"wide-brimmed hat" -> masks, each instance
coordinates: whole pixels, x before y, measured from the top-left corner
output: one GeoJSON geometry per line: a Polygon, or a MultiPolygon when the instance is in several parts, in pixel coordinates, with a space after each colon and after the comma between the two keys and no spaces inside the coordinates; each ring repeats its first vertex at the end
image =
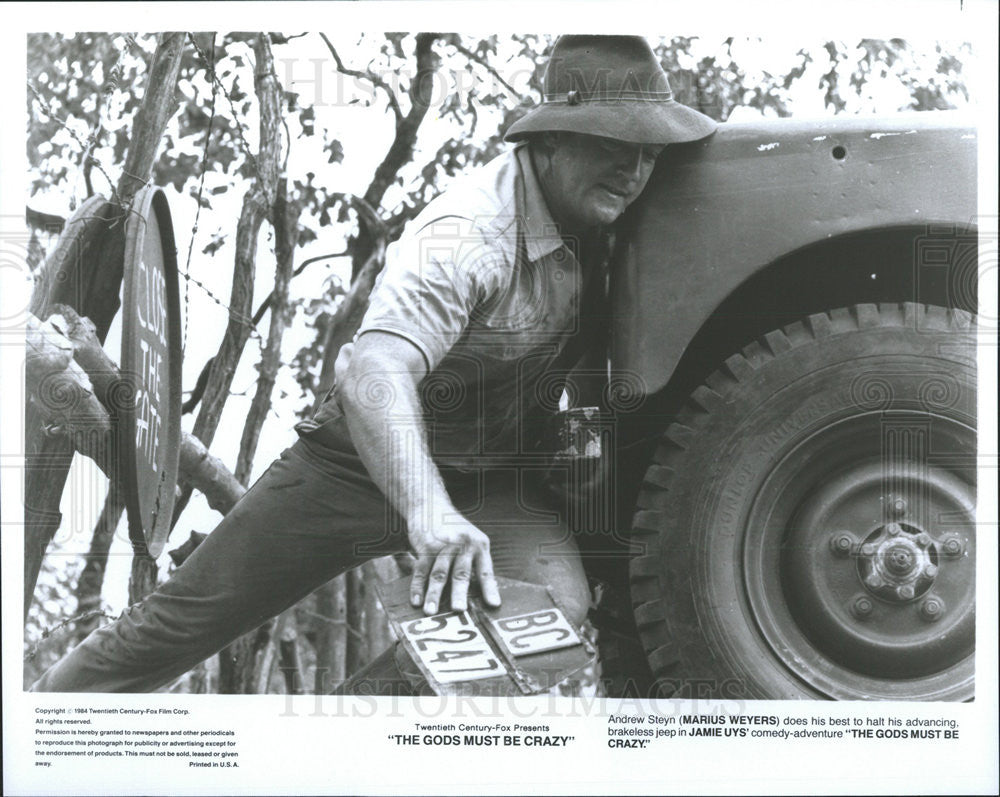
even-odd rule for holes
{"type": "Polygon", "coordinates": [[[503,137],[508,141],[517,141],[544,131],[565,131],[583,133],[639,144],[670,144],[698,140],[714,132],[718,124],[713,119],[676,101],[672,94],[667,76],[646,40],[641,36],[566,35],[559,38],[553,47],[543,80],[543,102],[511,126],[503,137]]]}

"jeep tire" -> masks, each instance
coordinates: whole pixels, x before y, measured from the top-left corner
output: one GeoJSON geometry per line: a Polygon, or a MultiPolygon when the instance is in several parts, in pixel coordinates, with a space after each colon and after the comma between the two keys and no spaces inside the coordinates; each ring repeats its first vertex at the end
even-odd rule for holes
{"type": "Polygon", "coordinates": [[[655,679],[656,695],[742,699],[830,698],[835,699],[963,700],[973,698],[976,403],[974,319],[963,311],[907,303],[857,306],[814,315],[765,336],[733,356],[697,390],[664,433],[645,476],[633,522],[636,551],[629,565],[635,621],[655,679]]]}

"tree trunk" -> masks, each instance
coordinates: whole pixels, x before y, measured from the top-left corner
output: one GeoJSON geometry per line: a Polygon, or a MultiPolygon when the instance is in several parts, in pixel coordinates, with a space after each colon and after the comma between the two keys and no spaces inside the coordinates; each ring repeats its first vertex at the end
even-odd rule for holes
{"type": "Polygon", "coordinates": [[[128,599],[129,605],[137,603],[154,591],[157,585],[158,569],[156,561],[146,553],[141,551],[136,551],[133,556],[128,588],[128,599]]]}
{"type": "Polygon", "coordinates": [[[289,321],[288,303],[289,283],[293,271],[295,246],[297,241],[298,219],[298,209],[294,203],[288,204],[286,182],[283,178],[278,189],[272,215],[275,237],[276,263],[275,279],[270,304],[270,325],[267,343],[258,366],[259,376],[255,393],[243,432],[235,473],[238,480],[245,486],[248,482],[261,429],[271,406],[273,388],[281,363],[281,346],[284,333],[289,321]]]}
{"type": "MultiPolygon", "coordinates": [[[[63,489],[74,451],[72,441],[65,436],[48,434],[44,427],[49,408],[40,405],[26,384],[26,394],[29,398],[25,408],[25,485],[24,490],[25,530],[23,611],[26,619],[46,548],[61,524],[60,503],[63,489]]],[[[63,299],[81,305],[79,282],[87,264],[99,258],[102,240],[107,236],[104,218],[108,205],[102,197],[96,196],[85,202],[67,223],[65,232],[42,268],[29,310],[37,318],[44,317],[54,302],[63,299]]]]}
{"type": "MultiPolygon", "coordinates": [[[[374,586],[380,580],[378,572],[378,562],[373,561],[364,563],[361,569],[363,579],[366,589],[364,601],[364,634],[368,647],[368,657],[364,664],[380,654],[394,642],[388,621],[379,601],[374,586]]],[[[395,565],[394,559],[386,556],[383,560],[391,567],[392,578],[397,578],[401,575],[395,565]]]]}
{"type": "MultiPolygon", "coordinates": [[[[116,481],[111,481],[101,514],[95,526],[88,555],[76,586],[76,616],[82,616],[100,609],[102,604],[101,598],[109,551],[121,517],[124,511],[124,500],[116,481]]],[[[77,623],[73,633],[74,643],[81,641],[99,625],[99,617],[95,615],[88,619],[77,623]]]]}
{"type": "MultiPolygon", "coordinates": [[[[261,33],[256,37],[254,48],[256,59],[255,86],[260,108],[260,147],[255,162],[257,179],[245,196],[237,226],[236,252],[232,287],[229,305],[230,317],[220,348],[214,358],[193,430],[194,436],[210,447],[222,415],[239,361],[250,335],[258,233],[275,201],[280,164],[281,92],[274,70],[273,59],[267,34],[261,33]]],[[[177,521],[191,497],[191,486],[184,484],[174,508],[173,523],[177,521]]]]}
{"type": "Polygon", "coordinates": [[[278,617],[271,635],[271,641],[261,660],[257,677],[256,694],[267,694],[275,669],[279,670],[284,681],[284,690],[286,694],[302,694],[302,666],[298,643],[298,637],[295,608],[291,607],[278,617]]]}
{"type": "Polygon", "coordinates": [[[345,680],[346,640],[347,635],[346,616],[346,578],[341,575],[317,590],[315,607],[318,623],[315,646],[316,656],[314,694],[329,694],[333,687],[345,680]]]}
{"type": "Polygon", "coordinates": [[[218,690],[220,694],[254,694],[258,686],[254,675],[259,672],[260,662],[268,649],[275,620],[271,618],[254,631],[242,636],[219,653],[219,681],[218,690]]]}
{"type": "Polygon", "coordinates": [[[349,677],[359,670],[369,659],[369,652],[365,632],[365,597],[366,587],[360,567],[346,572],[346,631],[345,676],[349,677]]]}
{"type": "MultiPolygon", "coordinates": [[[[80,616],[100,608],[103,584],[109,550],[121,517],[125,510],[124,497],[119,479],[110,477],[108,491],[102,511],[93,532],[90,548],[76,588],[77,607],[76,614],[80,616]]],[[[112,425],[116,425],[118,407],[110,406],[109,395],[113,395],[120,376],[117,369],[109,360],[97,340],[95,325],[88,319],[82,318],[69,306],[55,305],[53,309],[58,313],[66,335],[73,342],[73,357],[86,371],[94,387],[97,397],[109,412],[112,425]]],[[[76,641],[82,640],[98,625],[99,619],[96,615],[77,625],[74,634],[76,641]]]]}
{"type": "MultiPolygon", "coordinates": [[[[236,478],[244,485],[248,483],[260,432],[272,403],[272,394],[277,374],[281,366],[281,346],[285,330],[289,322],[288,301],[289,283],[293,273],[295,247],[297,242],[299,208],[293,203],[288,203],[286,179],[282,178],[279,184],[272,214],[272,222],[275,233],[276,266],[274,287],[270,296],[270,325],[267,343],[258,366],[259,377],[257,387],[243,432],[236,468],[236,478]]],[[[288,694],[301,694],[301,672],[294,609],[289,609],[279,617],[264,654],[260,657],[257,672],[244,676],[255,681],[257,693],[266,693],[276,664],[280,667],[288,694]]]]}
{"type": "Polygon", "coordinates": [[[359,327],[369,304],[369,298],[376,279],[384,266],[386,239],[381,233],[375,240],[374,248],[338,308],[328,328],[324,348],[324,357],[321,370],[317,403],[328,393],[334,382],[334,365],[338,354],[342,346],[351,340],[359,327]]]}
{"type": "Polygon", "coordinates": [[[279,652],[279,667],[285,680],[285,690],[287,694],[303,694],[303,672],[295,617],[292,611],[287,618],[287,622],[278,636],[279,652]]]}

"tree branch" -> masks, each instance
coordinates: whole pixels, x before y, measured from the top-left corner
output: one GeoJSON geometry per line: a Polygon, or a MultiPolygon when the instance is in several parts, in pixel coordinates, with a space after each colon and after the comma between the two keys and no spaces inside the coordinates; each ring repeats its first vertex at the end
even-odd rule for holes
{"type": "Polygon", "coordinates": [[[402,209],[384,221],[387,232],[388,240],[391,242],[397,238],[406,224],[420,213],[429,202],[429,200],[425,201],[420,201],[413,205],[404,205],[402,209]]]}
{"type": "MultiPolygon", "coordinates": [[[[293,278],[301,274],[307,266],[324,260],[345,257],[349,255],[349,251],[346,250],[342,252],[318,256],[305,260],[292,272],[291,277],[293,278]]],[[[261,320],[266,312],[273,304],[275,295],[273,290],[258,307],[251,320],[252,325],[256,326],[261,320]]]]}
{"type": "MultiPolygon", "coordinates": [[[[182,414],[187,414],[194,411],[201,399],[206,387],[208,379],[214,360],[214,356],[208,359],[203,367],[189,396],[182,406],[182,414]]],[[[310,265],[324,260],[349,256],[350,252],[346,250],[342,252],[318,256],[308,259],[295,268],[290,278],[298,276],[310,265]]],[[[264,315],[274,303],[275,293],[273,289],[268,296],[258,307],[251,320],[251,324],[254,328],[259,324],[264,315]]]]}
{"type": "MultiPolygon", "coordinates": [[[[95,430],[101,435],[111,435],[112,416],[121,410],[114,398],[122,378],[119,368],[106,354],[100,344],[89,319],[79,317],[70,307],[58,306],[58,312],[44,323],[29,315],[29,355],[25,364],[28,385],[45,384],[56,377],[65,388],[61,395],[84,396],[83,402],[73,406],[71,411],[55,409],[48,413],[49,422],[61,433],[69,436],[77,450],[95,460],[107,474],[106,454],[93,439],[95,430]],[[85,362],[87,370],[80,368],[85,362]]],[[[180,475],[205,495],[210,507],[223,514],[227,513],[246,490],[219,460],[210,455],[202,443],[187,433],[182,433],[180,452],[180,475]]],[[[54,403],[50,400],[40,402],[43,411],[54,403]]]]}
{"type": "Polygon", "coordinates": [[[396,134],[384,159],[377,168],[374,176],[364,195],[365,201],[374,208],[378,208],[386,190],[395,178],[400,168],[411,160],[418,130],[429,108],[434,86],[433,76],[436,70],[437,58],[433,51],[433,44],[440,34],[432,33],[417,34],[415,52],[417,68],[409,89],[410,110],[397,125],[396,134]]]}
{"type": "MultiPolygon", "coordinates": [[[[377,213],[385,193],[396,177],[401,168],[411,161],[419,128],[429,108],[433,93],[433,77],[437,64],[437,57],[433,50],[433,44],[440,34],[432,33],[421,33],[416,36],[415,54],[417,66],[416,73],[409,89],[411,107],[403,120],[397,124],[395,138],[377,169],[362,199],[377,213]]],[[[352,283],[357,279],[361,271],[369,261],[378,233],[362,225],[357,236],[352,243],[352,283]]],[[[327,349],[328,353],[335,357],[337,352],[327,349]]]]}
{"type": "Polygon", "coordinates": [[[483,67],[516,99],[520,102],[524,101],[524,96],[514,89],[485,58],[462,45],[459,34],[453,34],[447,38],[447,43],[453,47],[461,54],[483,67]]]}
{"type": "Polygon", "coordinates": [[[49,434],[72,430],[80,434],[81,439],[78,443],[86,448],[85,452],[105,468],[104,456],[94,446],[108,443],[112,427],[108,414],[94,392],[94,387],[87,374],[73,358],[73,345],[58,324],[58,316],[43,322],[29,314],[26,332],[26,382],[29,398],[42,413],[49,434]]]}
{"type": "Polygon", "coordinates": [[[177,109],[175,93],[180,68],[181,54],[185,39],[185,33],[163,33],[160,37],[147,82],[147,89],[132,128],[132,136],[125,163],[117,187],[117,198],[122,207],[128,206],[136,192],[149,181],[156,155],[167,123],[177,109]]]}
{"type": "Polygon", "coordinates": [[[212,456],[198,439],[186,433],[182,433],[179,466],[179,472],[184,479],[203,494],[210,507],[224,515],[231,509],[247,489],[237,481],[235,477],[218,458],[212,456]]]}
{"type": "Polygon", "coordinates": [[[397,126],[405,120],[397,98],[391,87],[376,74],[368,70],[363,71],[350,69],[346,67],[329,38],[321,31],[320,35],[334,59],[338,71],[346,75],[363,79],[368,81],[385,92],[390,106],[396,119],[397,126]]]}
{"type": "Polygon", "coordinates": [[[359,215],[361,222],[370,234],[379,237],[384,237],[386,233],[385,223],[374,209],[364,198],[354,195],[348,195],[349,202],[359,215]]]}
{"type": "Polygon", "coordinates": [[[368,258],[358,273],[337,309],[329,326],[325,344],[325,352],[320,377],[320,384],[316,399],[317,406],[332,386],[334,378],[334,364],[340,348],[351,339],[358,328],[368,307],[370,294],[376,279],[384,265],[387,241],[384,228],[380,226],[375,229],[374,244],[368,258]]]}

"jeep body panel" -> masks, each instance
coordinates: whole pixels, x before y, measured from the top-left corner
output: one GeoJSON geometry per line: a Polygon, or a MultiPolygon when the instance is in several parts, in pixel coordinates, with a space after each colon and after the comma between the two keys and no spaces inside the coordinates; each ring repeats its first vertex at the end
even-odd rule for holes
{"type": "Polygon", "coordinates": [[[703,141],[668,147],[642,197],[628,213],[613,273],[611,358],[613,370],[638,375],[648,393],[656,392],[668,382],[689,343],[722,302],[749,278],[790,253],[823,242],[866,231],[938,224],[963,226],[974,224],[976,211],[976,130],[956,113],[940,112],[877,118],[839,117],[820,120],[776,120],[722,125],[714,135],[703,141]]]}

